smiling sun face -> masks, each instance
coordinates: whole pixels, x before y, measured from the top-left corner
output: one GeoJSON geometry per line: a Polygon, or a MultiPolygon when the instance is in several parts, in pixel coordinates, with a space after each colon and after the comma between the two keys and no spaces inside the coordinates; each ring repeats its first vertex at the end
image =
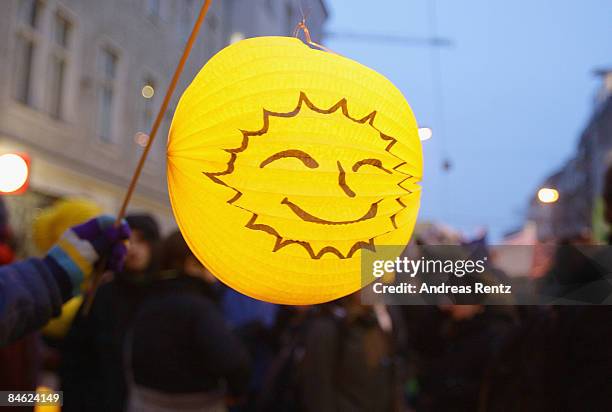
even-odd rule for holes
{"type": "Polygon", "coordinates": [[[326,110],[317,107],[301,92],[296,109],[282,113],[263,110],[263,126],[257,131],[242,130],[242,141],[240,147],[224,149],[231,155],[225,171],[204,174],[214,182],[232,189],[235,193],[227,203],[249,212],[251,216],[246,227],[272,239],[271,251],[291,249],[293,254],[305,253],[313,259],[320,259],[328,255],[343,259],[351,258],[360,249],[376,250],[376,237],[397,229],[396,217],[405,206],[401,199],[410,194],[418,179],[401,170],[406,163],[393,153],[394,138],[386,135],[375,127],[376,110],[361,119],[351,117],[345,98],[326,110]],[[355,232],[359,232],[362,239],[355,240],[355,232]]]}
{"type": "Polygon", "coordinates": [[[420,202],[423,157],[417,122],[405,97],[389,80],[379,73],[346,57],[311,48],[295,37],[260,37],[243,40],[225,48],[209,60],[182,95],[174,115],[168,139],[167,158],[168,191],[177,224],[194,254],[219,280],[250,297],[279,304],[308,305],[332,300],[356,291],[374,279],[370,270],[364,270],[370,257],[387,260],[396,258],[409,242],[417,219],[420,202]]]}

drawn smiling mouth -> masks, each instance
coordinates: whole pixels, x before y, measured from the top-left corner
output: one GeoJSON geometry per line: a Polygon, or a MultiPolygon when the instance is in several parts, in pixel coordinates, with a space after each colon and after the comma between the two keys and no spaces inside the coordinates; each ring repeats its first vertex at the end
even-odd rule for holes
{"type": "Polygon", "coordinates": [[[379,201],[372,203],[368,211],[364,215],[359,218],[353,220],[339,221],[333,221],[322,219],[311,214],[302,209],[302,208],[285,197],[282,201],[281,204],[287,205],[293,212],[297,216],[304,221],[314,223],[320,224],[335,225],[350,224],[374,218],[377,214],[378,206],[379,201]]]}

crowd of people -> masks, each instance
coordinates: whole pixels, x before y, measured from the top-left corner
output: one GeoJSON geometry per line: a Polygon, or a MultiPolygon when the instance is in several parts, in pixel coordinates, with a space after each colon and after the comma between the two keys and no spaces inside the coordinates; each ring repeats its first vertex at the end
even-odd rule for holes
{"type": "MultiPolygon", "coordinates": [[[[34,390],[43,375],[55,377],[55,389],[63,391],[63,411],[414,411],[519,411],[602,410],[612,403],[612,334],[610,306],[502,306],[468,305],[392,306],[362,304],[359,292],[326,304],[310,306],[281,306],[254,300],[223,285],[195,258],[178,230],[163,238],[153,216],[131,213],[118,228],[110,217],[95,217],[96,208],[81,200],[68,199],[46,214],[42,237],[54,246],[42,257],[15,262],[6,208],[0,203],[0,279],[0,390],[34,390]],[[101,254],[111,255],[108,264],[115,274],[103,280],[88,311],[82,299],[73,301],[88,282],[87,277],[101,254]],[[43,328],[49,319],[62,313],[59,319],[43,328]],[[89,220],[82,225],[70,220],[75,218],[89,220]]],[[[612,174],[608,174],[607,208],[612,211],[612,174]]],[[[550,267],[551,275],[568,267],[558,261],[550,267]]]]}

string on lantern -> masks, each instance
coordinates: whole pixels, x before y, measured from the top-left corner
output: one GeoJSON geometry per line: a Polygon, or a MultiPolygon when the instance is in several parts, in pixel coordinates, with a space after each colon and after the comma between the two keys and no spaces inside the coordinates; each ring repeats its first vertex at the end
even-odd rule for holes
{"type": "Polygon", "coordinates": [[[315,47],[319,49],[333,54],[338,54],[330,49],[318,43],[313,41],[309,30],[306,24],[306,17],[302,9],[301,10],[302,18],[300,22],[296,26],[293,32],[293,37],[299,38],[300,32],[304,34],[304,41],[309,45],[315,47]]]}
{"type": "MultiPolygon", "coordinates": [[[[160,107],[154,122],[146,144],[141,155],[123,199],[121,207],[116,218],[115,225],[118,226],[124,217],[152,145],[162,122],[166,111],[186,62],[190,54],[202,24],[209,10],[212,0],[205,0],[202,5],[189,37],[187,41],[170,83],[166,91],[164,99],[160,107]]],[[[104,278],[104,269],[106,265],[108,257],[103,256],[94,270],[91,279],[91,286],[86,297],[83,313],[84,315],[88,314],[97,290],[104,278]]]]}

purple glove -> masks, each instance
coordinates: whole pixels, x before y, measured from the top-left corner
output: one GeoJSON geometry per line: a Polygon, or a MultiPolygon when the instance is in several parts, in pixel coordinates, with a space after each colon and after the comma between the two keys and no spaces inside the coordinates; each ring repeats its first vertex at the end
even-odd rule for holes
{"type": "Polygon", "coordinates": [[[103,215],[71,228],[66,231],[59,240],[49,251],[43,260],[51,270],[60,284],[63,296],[67,293],[74,295],[79,294],[82,282],[93,270],[95,264],[103,256],[107,256],[105,270],[121,271],[127,253],[126,242],[130,235],[130,228],[124,219],[118,227],[114,226],[115,219],[107,215],[103,215]],[[66,279],[71,287],[66,288],[66,279]]]}

